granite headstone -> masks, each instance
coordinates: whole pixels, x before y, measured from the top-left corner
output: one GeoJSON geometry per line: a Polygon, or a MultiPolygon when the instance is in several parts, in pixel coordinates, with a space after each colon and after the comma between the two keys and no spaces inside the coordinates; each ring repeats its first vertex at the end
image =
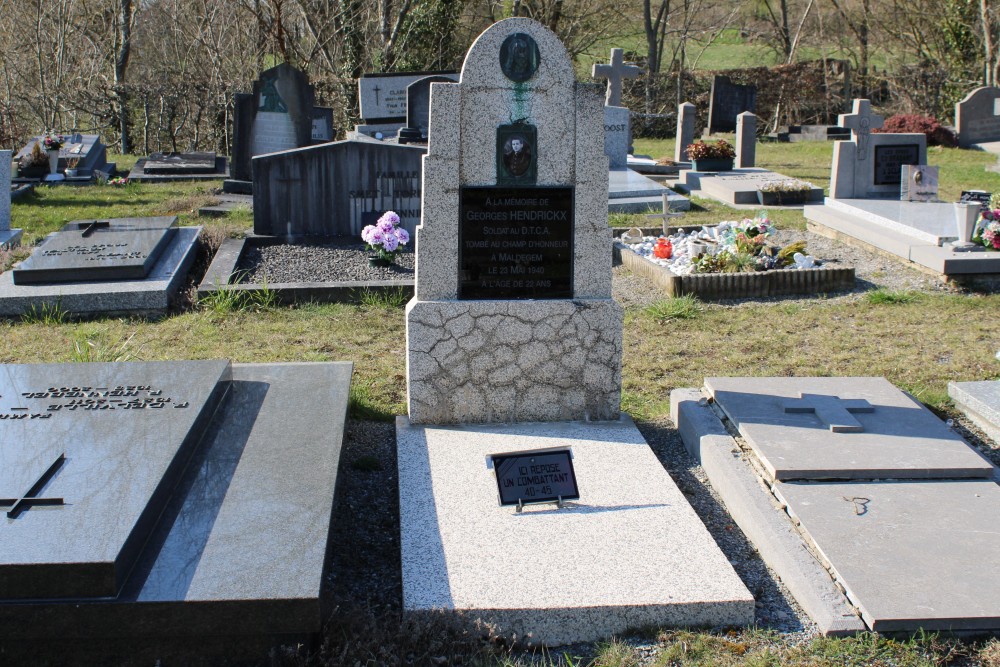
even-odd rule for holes
{"type": "Polygon", "coordinates": [[[989,86],[977,88],[955,105],[955,128],[958,135],[959,146],[968,147],[979,143],[1000,141],[1000,87],[989,86]]]}
{"type": "Polygon", "coordinates": [[[11,179],[11,171],[12,165],[11,161],[12,151],[8,150],[0,150],[0,248],[7,248],[18,245],[22,230],[11,228],[11,194],[12,190],[11,179]]]}
{"type": "Polygon", "coordinates": [[[365,74],[358,79],[358,94],[361,122],[355,129],[357,133],[371,136],[382,135],[380,138],[396,134],[402,128],[408,124],[407,111],[407,89],[412,83],[429,76],[439,76],[452,81],[457,81],[459,75],[450,71],[432,72],[386,73],[373,73],[365,74]]]}
{"type": "Polygon", "coordinates": [[[757,90],[755,86],[734,84],[728,76],[715,75],[712,82],[707,133],[712,134],[718,132],[734,132],[736,128],[736,119],[739,114],[747,111],[755,113],[757,90]]]}

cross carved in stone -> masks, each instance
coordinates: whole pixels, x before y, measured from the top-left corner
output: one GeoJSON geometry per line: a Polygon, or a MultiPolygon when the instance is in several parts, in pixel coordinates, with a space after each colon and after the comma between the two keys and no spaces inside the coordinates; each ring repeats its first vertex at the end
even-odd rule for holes
{"type": "Polygon", "coordinates": [[[788,401],[783,405],[784,412],[790,414],[815,413],[818,419],[828,426],[831,432],[840,433],[863,432],[865,427],[851,415],[859,413],[874,413],[874,407],[866,399],[842,399],[836,396],[800,393],[800,398],[788,401]]]}
{"type": "Polygon", "coordinates": [[[623,49],[614,47],[611,51],[611,62],[607,64],[594,64],[592,70],[592,77],[596,79],[608,79],[606,99],[606,106],[621,106],[622,83],[623,79],[631,79],[639,77],[642,72],[642,68],[632,65],[625,65],[623,58],[623,49]]]}
{"type": "Polygon", "coordinates": [[[866,160],[869,149],[869,138],[872,130],[882,128],[884,124],[884,117],[872,113],[870,100],[865,99],[854,99],[853,104],[853,114],[840,114],[838,118],[838,125],[851,129],[852,133],[852,139],[857,145],[856,160],[861,161],[866,160]]]}
{"type": "Polygon", "coordinates": [[[21,498],[0,498],[0,506],[6,506],[11,508],[6,512],[8,518],[13,519],[29,508],[37,506],[60,506],[65,504],[63,498],[45,498],[37,496],[65,462],[65,454],[60,454],[56,459],[21,498]]]}

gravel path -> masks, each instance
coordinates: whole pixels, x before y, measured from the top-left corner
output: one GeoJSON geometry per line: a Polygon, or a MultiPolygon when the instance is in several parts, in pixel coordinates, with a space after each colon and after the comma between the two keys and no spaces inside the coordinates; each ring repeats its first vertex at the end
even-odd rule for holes
{"type": "Polygon", "coordinates": [[[389,267],[370,267],[366,261],[371,254],[364,243],[345,238],[332,240],[322,244],[283,244],[252,246],[245,251],[237,268],[242,274],[242,283],[270,283],[375,281],[394,280],[412,280],[414,276],[415,254],[410,250],[400,253],[395,264],[389,267]]]}

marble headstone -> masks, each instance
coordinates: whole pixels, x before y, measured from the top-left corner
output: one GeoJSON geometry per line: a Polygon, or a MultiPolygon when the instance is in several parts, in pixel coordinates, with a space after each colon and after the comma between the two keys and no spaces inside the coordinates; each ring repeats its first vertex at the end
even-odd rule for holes
{"type": "Polygon", "coordinates": [[[622,309],[611,297],[610,230],[607,225],[608,172],[605,158],[602,100],[576,81],[566,48],[554,34],[529,19],[511,19],[496,24],[479,36],[466,57],[459,84],[432,84],[431,139],[423,165],[424,185],[421,225],[417,229],[417,263],[415,297],[407,306],[407,372],[410,423],[497,422],[616,419],[620,408],[622,309]]]}
{"type": "Polygon", "coordinates": [[[735,84],[726,76],[717,75],[713,78],[709,111],[708,134],[719,132],[732,132],[736,130],[736,119],[739,114],[746,111],[754,112],[756,108],[756,99],[757,91],[755,86],[735,84]]]}
{"type": "Polygon", "coordinates": [[[958,136],[959,146],[966,147],[983,142],[1000,141],[1000,87],[978,87],[955,105],[955,126],[958,136]]]}
{"type": "Polygon", "coordinates": [[[253,94],[237,94],[234,120],[231,168],[232,179],[243,181],[251,180],[251,160],[253,156],[306,146],[312,142],[314,114],[314,91],[305,73],[284,63],[262,73],[254,85],[253,94]]]}
{"type": "Polygon", "coordinates": [[[687,146],[693,143],[695,134],[696,106],[689,102],[684,102],[678,106],[677,121],[676,140],[674,160],[677,162],[685,162],[689,160],[687,153],[687,146]]]}
{"type": "Polygon", "coordinates": [[[902,167],[906,165],[925,165],[927,160],[926,137],[923,133],[875,133],[872,131],[882,127],[884,119],[872,112],[870,100],[854,99],[852,114],[840,114],[838,125],[851,129],[851,141],[839,141],[834,144],[833,170],[831,176],[830,197],[838,199],[881,197],[898,198],[902,167]]]}

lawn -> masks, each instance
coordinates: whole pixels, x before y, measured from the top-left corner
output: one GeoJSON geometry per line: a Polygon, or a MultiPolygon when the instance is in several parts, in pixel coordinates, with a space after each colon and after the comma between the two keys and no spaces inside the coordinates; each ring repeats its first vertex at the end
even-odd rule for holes
{"type": "MultiPolygon", "coordinates": [[[[623,369],[623,406],[641,422],[661,420],[669,414],[669,391],[677,387],[696,387],[708,375],[883,375],[943,415],[955,414],[945,388],[948,381],[996,379],[1000,365],[993,355],[1000,347],[1000,295],[973,293],[911,294],[899,298],[817,299],[724,305],[689,304],[627,309],[625,319],[623,369]]],[[[351,397],[351,417],[387,421],[405,412],[405,323],[403,306],[391,303],[273,306],[257,302],[238,307],[190,302],[162,320],[103,318],[69,322],[58,315],[0,322],[0,360],[8,364],[120,359],[159,360],[228,358],[238,362],[351,360],[355,369],[351,397]]],[[[656,665],[829,665],[854,664],[940,665],[968,659],[972,663],[1000,667],[1000,643],[948,640],[926,635],[897,642],[874,634],[850,639],[814,639],[801,643],[759,629],[729,632],[646,632],[641,640],[654,648],[640,655],[632,643],[613,641],[561,656],[547,655],[540,664],[656,665]]],[[[72,219],[179,214],[182,224],[202,224],[216,237],[250,229],[253,220],[245,213],[221,219],[198,218],[195,210],[213,198],[217,183],[38,188],[34,195],[13,203],[13,227],[24,228],[29,245],[72,219]]],[[[1000,190],[1000,175],[984,172],[993,157],[977,152],[932,148],[928,162],[940,165],[942,198],[954,199],[962,189],[1000,190]]],[[[832,144],[767,144],[758,145],[758,165],[828,186],[832,144]]],[[[683,222],[709,223],[744,215],[720,204],[703,201],[683,222]]],[[[673,141],[636,140],[636,151],[656,156],[673,155],[673,141]]],[[[528,664],[529,658],[494,647],[484,661],[503,664],[528,664]]],[[[785,211],[776,216],[782,226],[804,227],[801,212],[785,211]]],[[[358,654],[348,662],[365,665],[370,656],[358,654]]]]}

